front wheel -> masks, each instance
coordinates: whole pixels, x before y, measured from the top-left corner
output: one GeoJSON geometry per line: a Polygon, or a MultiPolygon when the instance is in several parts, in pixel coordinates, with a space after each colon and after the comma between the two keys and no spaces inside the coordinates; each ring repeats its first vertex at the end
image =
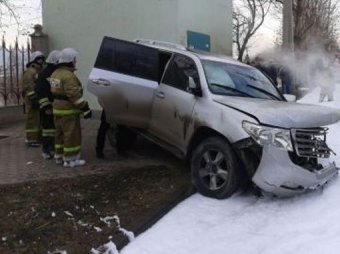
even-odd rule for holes
{"type": "Polygon", "coordinates": [[[190,166],[191,168],[192,180],[199,193],[206,196],[221,199],[230,197],[239,187],[239,177],[240,173],[237,159],[233,151],[227,141],[219,137],[210,137],[203,141],[194,151],[191,157],[190,166]]]}

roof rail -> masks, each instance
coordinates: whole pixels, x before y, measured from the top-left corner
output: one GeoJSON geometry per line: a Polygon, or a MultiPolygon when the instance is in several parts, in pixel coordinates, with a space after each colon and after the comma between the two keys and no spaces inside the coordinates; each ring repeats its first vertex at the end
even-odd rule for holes
{"type": "Polygon", "coordinates": [[[153,40],[149,39],[135,39],[134,41],[138,43],[154,45],[163,46],[163,47],[179,49],[180,50],[186,50],[188,49],[184,46],[183,45],[169,42],[153,40]]]}

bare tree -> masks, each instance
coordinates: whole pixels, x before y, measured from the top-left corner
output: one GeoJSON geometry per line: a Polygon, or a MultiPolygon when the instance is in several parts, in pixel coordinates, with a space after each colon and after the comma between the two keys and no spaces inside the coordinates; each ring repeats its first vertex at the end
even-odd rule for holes
{"type": "Polygon", "coordinates": [[[11,18],[14,20],[17,25],[19,25],[18,14],[17,16],[16,8],[17,6],[12,3],[15,1],[11,0],[0,0],[0,27],[2,27],[4,25],[3,20],[4,17],[11,18]]]}
{"type": "Polygon", "coordinates": [[[263,23],[273,1],[274,0],[241,0],[239,4],[235,6],[233,14],[233,41],[236,45],[238,56],[238,60],[242,61],[248,45],[250,38],[256,33],[263,23]]]}
{"type": "MultiPolygon", "coordinates": [[[[315,44],[322,45],[327,50],[331,50],[337,46],[337,33],[336,24],[339,17],[338,1],[330,0],[294,0],[293,3],[294,27],[294,34],[295,48],[304,50],[308,49],[312,43],[315,44]]],[[[282,3],[284,0],[276,0],[277,3],[282,3]]]]}

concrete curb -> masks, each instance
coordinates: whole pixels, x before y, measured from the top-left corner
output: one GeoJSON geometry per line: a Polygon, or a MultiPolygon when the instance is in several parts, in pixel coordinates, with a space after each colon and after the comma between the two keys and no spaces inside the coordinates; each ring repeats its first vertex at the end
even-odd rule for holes
{"type": "Polygon", "coordinates": [[[21,104],[20,106],[16,106],[0,107],[0,126],[9,123],[11,123],[23,120],[25,118],[25,114],[23,112],[23,107],[21,104]]]}

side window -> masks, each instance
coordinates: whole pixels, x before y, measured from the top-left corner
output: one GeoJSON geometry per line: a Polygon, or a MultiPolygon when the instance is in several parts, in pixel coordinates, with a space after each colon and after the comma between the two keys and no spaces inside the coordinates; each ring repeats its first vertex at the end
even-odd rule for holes
{"type": "Polygon", "coordinates": [[[199,79],[199,75],[195,64],[193,60],[190,58],[186,56],[180,55],[175,55],[173,59],[169,65],[167,69],[162,82],[165,84],[175,87],[182,90],[187,91],[188,87],[189,76],[190,78],[191,76],[199,87],[200,84],[199,79]]]}
{"type": "Polygon", "coordinates": [[[157,49],[155,49],[142,45],[121,40],[115,39],[109,37],[105,37],[102,43],[95,65],[96,68],[98,68],[123,74],[137,77],[154,81],[158,81],[159,77],[158,62],[159,53],[157,49]]]}

